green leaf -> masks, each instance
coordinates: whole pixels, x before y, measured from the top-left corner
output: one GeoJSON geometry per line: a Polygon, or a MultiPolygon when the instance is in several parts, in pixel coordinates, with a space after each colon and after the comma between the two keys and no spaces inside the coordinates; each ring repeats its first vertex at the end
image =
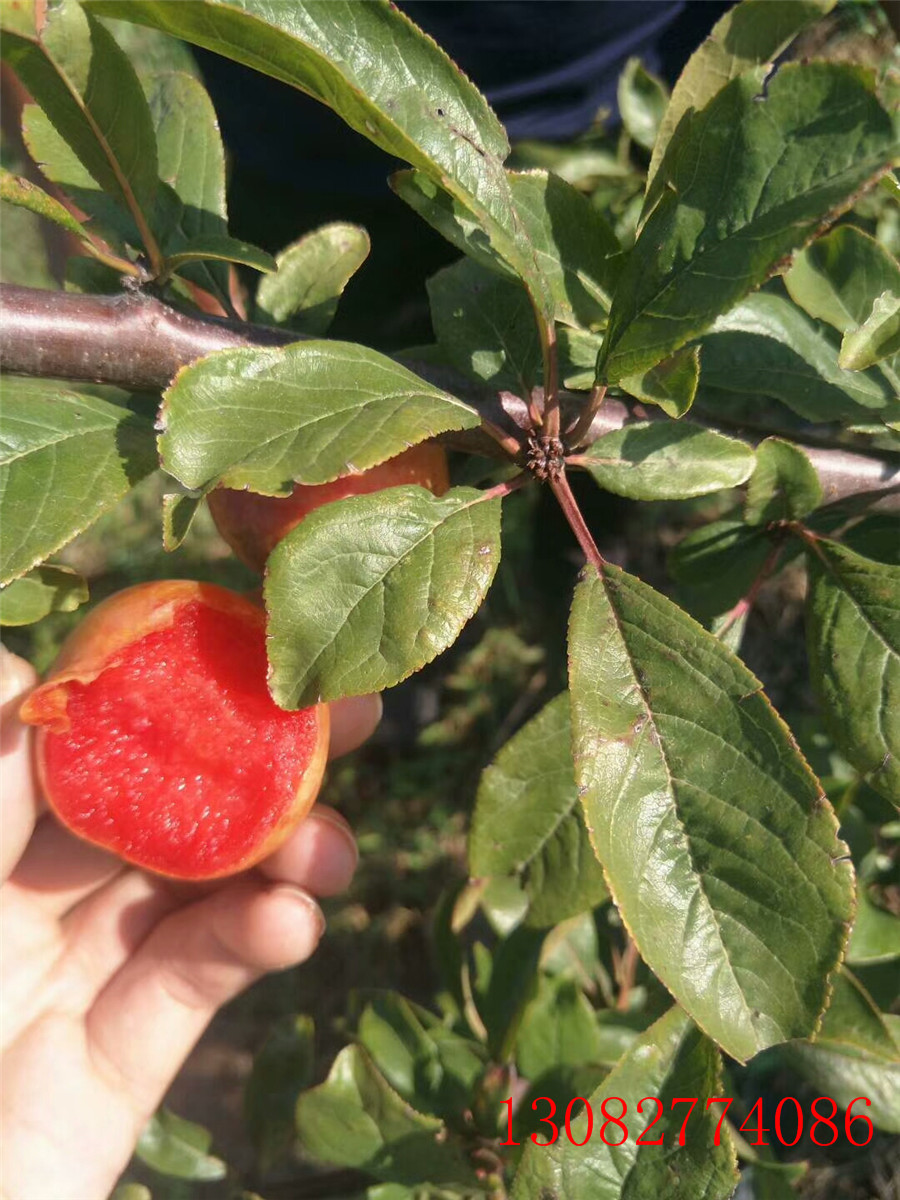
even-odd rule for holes
{"type": "MultiPolygon", "coordinates": [[[[722,1105],[705,1112],[701,1106],[720,1091],[720,1060],[714,1046],[676,1006],[642,1034],[589,1099],[593,1117],[593,1134],[584,1146],[573,1145],[563,1132],[552,1146],[528,1144],[511,1189],[512,1200],[533,1200],[537,1197],[564,1197],[568,1200],[621,1200],[622,1196],[639,1197],[665,1196],[667,1200],[728,1200],[737,1182],[734,1154],[727,1132],[722,1134],[719,1147],[712,1142],[722,1105]],[[603,1143],[599,1129],[605,1118],[600,1107],[609,1097],[608,1113],[618,1114],[625,1105],[623,1118],[629,1137],[618,1147],[603,1143]],[[636,1138],[652,1121],[658,1107],[644,1098],[657,1096],[663,1113],[649,1136],[665,1138],[661,1146],[636,1145],[636,1138]],[[678,1145],[678,1134],[689,1108],[671,1104],[677,1096],[698,1097],[697,1107],[690,1115],[683,1146],[678,1145]]],[[[571,1123],[572,1142],[585,1141],[589,1123],[586,1110],[571,1123]]],[[[622,1136],[621,1128],[611,1124],[605,1132],[610,1143],[622,1136]]],[[[551,1132],[544,1124],[543,1134],[551,1132]]]]}
{"type": "Polygon", "coordinates": [[[858,328],[846,331],[842,340],[839,363],[842,368],[850,370],[863,370],[885,359],[896,361],[900,355],[900,296],[886,289],[875,298],[870,314],[858,328]]]}
{"type": "Polygon", "coordinates": [[[348,282],[368,257],[370,246],[368,234],[361,226],[336,221],[307,234],[281,252],[276,259],[277,271],[261,281],[256,297],[256,319],[268,323],[289,324],[291,328],[306,334],[323,335],[333,320],[339,300],[348,282]]]}
{"type": "Polygon", "coordinates": [[[480,892],[479,906],[493,929],[499,937],[505,937],[523,921],[528,911],[529,899],[516,876],[497,875],[496,876],[472,880],[468,886],[480,892]]]}
{"type": "Polygon", "coordinates": [[[900,291],[900,267],[891,254],[872,237],[854,226],[845,224],[813,242],[796,256],[790,270],[784,276],[784,283],[792,299],[814,318],[825,321],[842,333],[862,324],[870,312],[873,299],[884,290],[900,291]]]}
{"type": "Polygon", "coordinates": [[[247,487],[269,495],[287,492],[294,480],[309,484],[328,482],[347,472],[365,470],[440,432],[474,427],[480,422],[477,413],[454,397],[430,385],[384,355],[351,343],[307,341],[276,349],[241,349],[216,352],[181,370],[164,396],[160,450],[165,468],[190,490],[219,481],[230,487],[247,487]]]}
{"type": "Polygon", "coordinates": [[[572,462],[587,470],[604,490],[639,500],[680,499],[707,494],[739,485],[748,479],[754,468],[755,457],[752,448],[742,442],[688,423],[660,420],[630,424],[601,437],[572,462]]]}
{"type": "Polygon", "coordinates": [[[278,268],[275,259],[266,252],[251,244],[226,236],[201,236],[185,242],[178,251],[167,255],[165,262],[165,271],[170,272],[177,271],[188,263],[205,260],[237,263],[248,266],[265,273],[273,272],[278,268]]]}
{"type": "Polygon", "coordinates": [[[88,584],[77,572],[69,568],[56,565],[44,564],[0,589],[0,625],[19,626],[33,624],[52,612],[72,612],[88,600],[88,584]]]}
{"type": "Polygon", "coordinates": [[[110,294],[119,291],[122,286],[122,273],[95,258],[87,256],[72,255],[66,259],[64,281],[65,291],[86,294],[110,294]]]}
{"type": "Polygon", "coordinates": [[[864,879],[859,880],[856,914],[845,961],[852,965],[887,962],[900,958],[900,917],[877,905],[869,895],[869,888],[864,879]]]}
{"type": "Polygon", "coordinates": [[[888,513],[878,512],[866,517],[841,533],[841,542],[865,557],[896,566],[900,566],[900,513],[888,513]]]}
{"type": "Polygon", "coordinates": [[[843,370],[838,364],[838,343],[836,337],[808,317],[785,297],[767,291],[748,298],[716,320],[702,342],[701,399],[705,385],[731,392],[774,397],[807,420],[818,422],[839,421],[846,424],[869,424],[879,419],[891,424],[900,421],[900,404],[885,379],[878,372],[856,373],[843,370]]]}
{"type": "Polygon", "coordinates": [[[500,942],[491,958],[489,975],[482,986],[477,986],[481,981],[476,979],[475,999],[478,1011],[487,1032],[487,1046],[492,1059],[501,1063],[507,1062],[513,1055],[519,1028],[527,1006],[537,989],[539,981],[539,963],[547,931],[524,926],[520,926],[500,942]]]}
{"type": "Polygon", "coordinates": [[[92,178],[132,216],[149,251],[154,246],[149,220],[158,183],[156,141],[148,105],[133,67],[110,33],[73,0],[64,0],[50,8],[40,37],[4,31],[2,52],[65,142],[69,145],[92,178]]]}
{"type": "Polygon", "coordinates": [[[516,282],[497,275],[470,259],[463,259],[433,275],[427,282],[432,321],[438,343],[453,364],[470,376],[488,383],[495,389],[509,389],[526,398],[542,376],[542,352],[530,302],[524,289],[516,282]]]}
{"type": "Polygon", "coordinates": [[[310,94],[333,109],[353,129],[390,154],[423,171],[474,213],[496,252],[524,278],[539,307],[548,315],[551,307],[531,249],[519,230],[511,190],[502,164],[510,149],[503,127],[482,96],[439,47],[396,8],[385,3],[355,3],[351,0],[331,0],[327,5],[308,0],[273,5],[265,0],[238,0],[210,5],[200,0],[179,0],[178,5],[152,0],[91,0],[92,11],[149,25],[242,62],[310,94]]]}
{"type": "Polygon", "coordinates": [[[576,774],[593,840],[615,902],[645,961],[700,1026],[732,1056],[744,1062],[766,1046],[814,1031],[826,1000],[825,978],[843,953],[853,903],[853,874],[830,806],[787,729],[764,696],[760,683],[729,650],[664,596],[608,563],[601,577],[591,570],[577,587],[568,633],[576,774]]]}
{"type": "Polygon", "coordinates": [[[317,700],[376,691],[395,685],[450,646],[480,605],[494,576],[500,553],[500,500],[470,488],[455,488],[439,499],[421,487],[403,486],[326,505],[309,515],[279,543],[268,560],[264,595],[268,612],[272,695],[283,708],[302,707],[317,700]]]}
{"type": "Polygon", "coordinates": [[[360,1042],[392,1087],[409,1103],[414,1103],[419,1111],[454,1121],[471,1103],[472,1090],[486,1063],[486,1052],[481,1045],[452,1031],[431,1013],[396,993],[382,992],[373,998],[361,1015],[357,1035],[360,1042]]]}
{"type": "Polygon", "coordinates": [[[748,484],[744,515],[750,525],[764,525],[779,521],[801,520],[824,502],[823,490],[815,469],[802,449],[780,438],[771,437],[764,440],[756,449],[756,466],[748,484]]]}
{"type": "Polygon", "coordinates": [[[297,1132],[305,1153],[317,1161],[364,1170],[378,1179],[418,1185],[446,1183],[473,1187],[474,1175],[455,1136],[436,1118],[417,1112],[391,1088],[363,1048],[348,1045],[336,1058],[326,1082],[300,1095],[296,1109],[297,1132]]]}
{"type": "Polygon", "coordinates": [[[561,325],[556,328],[559,362],[559,374],[566,388],[578,391],[590,391],[594,383],[597,358],[602,346],[602,335],[561,325]]]}
{"type": "MultiPolygon", "coordinates": [[[[755,1157],[741,1175],[741,1183],[747,1200],[796,1200],[797,1193],[794,1186],[795,1182],[804,1177],[808,1168],[807,1162],[793,1163],[783,1163],[774,1159],[755,1157]]],[[[738,1152],[741,1158],[745,1157],[742,1147],[738,1143],[738,1152]]],[[[731,1134],[736,1142],[739,1135],[731,1134]]]]}
{"type": "Polygon", "coordinates": [[[621,247],[612,229],[590,199],[556,175],[536,170],[527,172],[509,172],[509,179],[521,233],[533,249],[539,269],[548,284],[553,303],[552,316],[561,323],[589,328],[605,324],[621,266],[621,247]]]}
{"type": "Polygon", "coordinates": [[[186,239],[208,236],[221,236],[227,232],[227,218],[224,151],[214,108],[207,92],[199,80],[182,71],[167,71],[154,74],[148,84],[148,100],[158,148],[159,178],[173,189],[184,207],[181,215],[179,233],[186,239]]]}
{"type": "Polygon", "coordinates": [[[22,121],[23,138],[30,156],[36,163],[47,180],[57,185],[89,218],[90,232],[97,233],[116,251],[123,254],[124,242],[139,248],[141,242],[140,235],[132,217],[115,199],[100,188],[69,146],[52,125],[44,111],[35,104],[26,104],[23,110],[22,121]]]}
{"type": "Polygon", "coordinates": [[[212,1140],[211,1134],[203,1127],[178,1116],[163,1107],[152,1117],[143,1130],[135,1150],[136,1156],[144,1163],[162,1174],[180,1179],[199,1181],[213,1181],[226,1178],[227,1166],[222,1160],[207,1153],[212,1140]]]}
{"type": "Polygon", "coordinates": [[[693,346],[682,349],[648,369],[622,378],[619,382],[621,389],[643,402],[657,405],[672,418],[680,418],[690,409],[695,398],[700,376],[699,347],[693,346]]]}
{"type": "Polygon", "coordinates": [[[4,534],[0,551],[0,583],[8,583],[45,560],[93,522],[157,466],[151,421],[120,404],[86,393],[78,393],[57,382],[5,378],[0,439],[0,509],[4,534]]]}
{"type": "MultiPolygon", "coordinates": [[[[851,225],[842,225],[823,238],[818,239],[797,256],[784,282],[793,300],[811,316],[827,322],[843,334],[848,334],[864,324],[870,316],[875,298],[886,291],[900,295],[900,266],[892,255],[872,237],[851,225]]],[[[880,364],[896,391],[900,384],[900,354],[895,353],[880,364]]]]}
{"type": "MultiPolygon", "coordinates": [[[[216,115],[211,101],[201,82],[181,70],[153,74],[148,85],[148,99],[157,141],[160,179],[174,192],[180,202],[175,223],[164,240],[163,249],[168,255],[198,239],[227,236],[227,213],[225,189],[225,157],[216,115]]],[[[209,291],[227,306],[229,292],[227,265],[213,261],[181,265],[181,275],[209,291]]]]}
{"type": "Polygon", "coordinates": [[[617,92],[618,109],[624,126],[629,136],[639,145],[647,150],[652,150],[669,102],[669,96],[666,87],[657,77],[646,70],[638,57],[632,57],[627,62],[619,78],[617,92]]]}
{"type": "MultiPolygon", "coordinates": [[[[609,224],[589,199],[556,175],[543,171],[507,172],[521,236],[529,242],[550,293],[553,317],[564,324],[591,327],[605,322],[621,264],[621,248],[609,224]]],[[[509,269],[503,259],[494,252],[474,214],[419,171],[403,171],[391,176],[391,186],[418,214],[480,266],[509,279],[509,269]]]]}
{"type": "Polygon", "coordinates": [[[669,557],[669,568],[673,577],[687,593],[688,608],[706,620],[731,609],[748,591],[769,555],[771,544],[761,528],[749,526],[742,521],[726,518],[702,526],[688,534],[673,550],[669,557]]]}
{"type": "Polygon", "coordinates": [[[457,197],[446,191],[425,171],[406,169],[392,173],[388,181],[392,190],[437,232],[474,261],[508,279],[517,279],[516,273],[494,248],[476,213],[457,197]]]}
{"type": "Polygon", "coordinates": [[[750,69],[775,59],[806,25],[830,11],[836,0],[743,0],[720,18],[706,39],[692,55],[679,77],[662,120],[653,150],[647,181],[648,201],[654,191],[651,187],[670,141],[682,118],[692,110],[698,113],[731,80],[750,69]]]}
{"type": "Polygon", "coordinates": [[[685,114],[659,168],[660,195],[641,230],[619,281],[609,319],[603,376],[612,383],[654,365],[703,332],[717,316],[763,282],[784,258],[852,203],[857,193],[885,169],[897,144],[891,117],[877,103],[870,76],[863,68],[831,62],[784,65],[763,90],[764,69],[754,70],[726,85],[701,112],[685,114]]]}
{"type": "Polygon", "coordinates": [[[45,191],[28,180],[17,176],[4,168],[0,168],[0,199],[16,206],[24,208],[60,226],[69,232],[83,239],[87,239],[87,234],[83,226],[64,206],[45,191]]]}
{"type": "Polygon", "coordinates": [[[846,547],[824,538],[808,539],[809,588],[807,606],[807,628],[811,675],[830,733],[845,756],[878,791],[900,805],[900,568],[862,557],[846,547]]]}
{"type": "Polygon", "coordinates": [[[672,577],[680,583],[697,584],[734,576],[729,593],[735,600],[739,599],[754,580],[768,554],[770,543],[760,529],[751,527],[730,517],[725,517],[720,521],[712,521],[694,530],[681,540],[668,557],[672,577]]]}
{"type": "Polygon", "coordinates": [[[271,1027],[265,1042],[256,1056],[244,1091],[244,1115],[247,1131],[260,1159],[261,1169],[265,1172],[290,1150],[295,1138],[295,1109],[299,1095],[312,1084],[314,1076],[314,1022],[310,1016],[292,1014],[283,1017],[271,1027]]]}
{"type": "MultiPolygon", "coordinates": [[[[835,1100],[841,1109],[846,1109],[857,1096],[866,1098],[853,1105],[852,1115],[865,1114],[878,1128],[890,1133],[900,1133],[900,1113],[896,1099],[900,1091],[900,1046],[868,995],[856,979],[845,970],[835,977],[832,999],[815,1042],[791,1042],[784,1052],[791,1065],[820,1092],[835,1100]]],[[[858,1122],[852,1127],[855,1140],[863,1140],[867,1134],[864,1125],[858,1122]]],[[[837,1118],[839,1131],[843,1134],[842,1122],[837,1118]]]]}
{"type": "Polygon", "coordinates": [[[165,550],[171,552],[179,548],[186,537],[195,516],[203,501],[203,495],[195,495],[183,493],[168,493],[163,496],[162,510],[163,544],[165,550]]]}
{"type": "Polygon", "coordinates": [[[37,0],[0,0],[0,27],[4,33],[8,31],[16,32],[26,36],[33,35],[37,23],[36,6],[37,0]]]}
{"type": "Polygon", "coordinates": [[[595,1010],[575,982],[563,977],[542,975],[537,993],[526,1009],[516,1040],[516,1064],[520,1075],[527,1079],[537,1080],[561,1067],[573,1067],[602,1062],[604,1053],[603,1039],[595,1010]]]}
{"type": "Polygon", "coordinates": [[[564,693],[548,704],[503,747],[494,763],[482,773],[469,836],[469,873],[475,877],[517,873],[529,901],[527,923],[541,928],[550,926],[600,904],[607,895],[602,873],[591,846],[574,780],[568,695],[564,693]]]}
{"type": "Polygon", "coordinates": [[[363,1197],[354,1197],[353,1200],[421,1200],[421,1193],[419,1189],[408,1188],[403,1185],[391,1183],[375,1185],[366,1189],[363,1197]]]}

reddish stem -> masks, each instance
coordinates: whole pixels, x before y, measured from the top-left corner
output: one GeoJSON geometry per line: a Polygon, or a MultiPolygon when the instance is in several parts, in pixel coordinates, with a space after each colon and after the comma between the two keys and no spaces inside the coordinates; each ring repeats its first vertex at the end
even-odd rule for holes
{"type": "Polygon", "coordinates": [[[557,477],[550,477],[550,485],[587,560],[602,576],[604,561],[596,545],[572,492],[564,468],[557,477]]]}
{"type": "Polygon", "coordinates": [[[531,389],[523,399],[525,399],[532,430],[536,430],[542,427],[543,423],[544,405],[544,393],[541,387],[537,386],[531,389]]]}
{"type": "Polygon", "coordinates": [[[607,384],[595,383],[585,407],[583,411],[575,424],[567,434],[567,444],[575,450],[589,430],[605,398],[607,391],[607,384]]]}
{"type": "Polygon", "coordinates": [[[560,412],[558,390],[558,359],[555,327],[552,320],[547,325],[547,340],[545,350],[545,371],[544,392],[545,396],[544,415],[544,432],[547,438],[558,438],[560,431],[560,412]]]}
{"type": "Polygon", "coordinates": [[[524,471],[512,478],[482,492],[476,503],[496,498],[502,498],[520,489],[533,478],[531,474],[524,471]]]}
{"type": "Polygon", "coordinates": [[[482,427],[507,453],[514,460],[518,458],[522,450],[522,446],[518,439],[513,435],[504,431],[487,417],[482,417],[482,427]]]}
{"type": "Polygon", "coordinates": [[[770,551],[760,570],[745,596],[726,614],[723,624],[718,630],[716,635],[720,640],[736,622],[753,608],[761,588],[774,570],[782,549],[781,544],[776,544],[770,551]]]}
{"type": "Polygon", "coordinates": [[[639,956],[637,946],[633,939],[629,937],[623,954],[619,960],[617,974],[619,985],[619,991],[616,1003],[616,1011],[625,1012],[628,1008],[631,991],[634,985],[639,956]]]}

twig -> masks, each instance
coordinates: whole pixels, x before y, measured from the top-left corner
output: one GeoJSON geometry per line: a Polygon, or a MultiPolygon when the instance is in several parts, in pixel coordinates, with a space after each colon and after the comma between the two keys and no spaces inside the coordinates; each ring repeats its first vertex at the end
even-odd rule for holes
{"type": "Polygon", "coordinates": [[[603,560],[571,490],[564,469],[557,475],[549,477],[550,485],[587,560],[602,576],[604,565],[603,560]]]}
{"type": "Polygon", "coordinates": [[[285,345],[301,339],[297,333],[208,316],[187,315],[142,292],[125,293],[115,296],[91,296],[1,285],[2,319],[0,326],[0,359],[4,370],[29,375],[111,384],[133,390],[161,391],[168,386],[180,368],[212,351],[238,347],[285,345]]]}

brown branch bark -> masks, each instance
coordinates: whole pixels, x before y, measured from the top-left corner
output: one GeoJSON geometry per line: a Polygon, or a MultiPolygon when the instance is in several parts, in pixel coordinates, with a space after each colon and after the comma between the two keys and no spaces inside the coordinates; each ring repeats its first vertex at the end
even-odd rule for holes
{"type": "Polygon", "coordinates": [[[162,391],[182,366],[213,351],[244,346],[276,346],[299,340],[299,334],[218,318],[184,314],[146,294],[125,292],[115,296],[91,296],[4,285],[0,287],[0,364],[3,370],[26,375],[110,384],[137,391],[162,391]]]}
{"type": "MultiPolygon", "coordinates": [[[[181,367],[213,351],[244,346],[279,346],[301,339],[295,332],[202,315],[183,313],[140,291],[112,296],[91,296],[0,285],[0,365],[4,371],[34,376],[112,384],[131,390],[162,391],[181,367]]],[[[882,509],[900,510],[900,461],[897,456],[865,454],[813,445],[804,447],[821,479],[829,503],[854,497],[882,509]]],[[[472,404],[500,429],[514,437],[519,431],[495,394],[447,368],[403,360],[423,377],[472,404]]],[[[586,442],[619,428],[633,418],[625,404],[608,397],[594,419],[586,442]]],[[[504,452],[483,429],[450,436],[451,444],[490,456],[504,452]]],[[[583,395],[562,392],[559,400],[569,413],[576,414],[584,405],[583,395]]]]}

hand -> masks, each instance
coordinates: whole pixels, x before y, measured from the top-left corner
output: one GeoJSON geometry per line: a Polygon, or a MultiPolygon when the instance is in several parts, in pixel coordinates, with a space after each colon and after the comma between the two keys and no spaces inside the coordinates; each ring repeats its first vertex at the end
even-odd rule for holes
{"type": "MultiPolygon", "coordinates": [[[[0,1043],[3,1084],[0,1112],[3,1200],[105,1200],[128,1161],[141,1130],[216,1010],[264,973],[300,963],[312,954],[324,929],[324,918],[312,895],[329,896],[347,887],[357,863],[352,831],[335,811],[318,805],[285,845],[251,872],[202,889],[150,876],[73,837],[42,809],[32,772],[28,732],[14,715],[35,679],[30,666],[3,650],[0,665],[0,763],[3,786],[0,837],[0,1043]]],[[[378,697],[363,697],[332,705],[331,756],[350,751],[371,734],[381,714],[378,697]]]]}

